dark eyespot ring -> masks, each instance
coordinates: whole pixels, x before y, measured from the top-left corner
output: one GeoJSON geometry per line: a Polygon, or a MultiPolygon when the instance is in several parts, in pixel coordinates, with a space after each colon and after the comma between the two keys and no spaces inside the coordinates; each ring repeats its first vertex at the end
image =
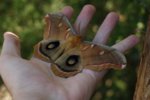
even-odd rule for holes
{"type": "Polygon", "coordinates": [[[79,62],[79,56],[77,55],[72,55],[68,57],[66,61],[66,65],[69,66],[73,66],[79,62]]]}
{"type": "Polygon", "coordinates": [[[46,47],[47,50],[52,50],[56,48],[60,45],[60,42],[58,41],[53,41],[49,43],[48,44],[46,47]]]}

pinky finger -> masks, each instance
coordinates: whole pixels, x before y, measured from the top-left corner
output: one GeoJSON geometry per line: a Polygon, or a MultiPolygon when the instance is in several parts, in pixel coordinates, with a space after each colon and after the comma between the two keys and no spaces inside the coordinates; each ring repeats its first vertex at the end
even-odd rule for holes
{"type": "Polygon", "coordinates": [[[130,49],[136,45],[139,41],[139,38],[135,35],[131,35],[129,36],[123,40],[116,44],[112,46],[114,48],[122,52],[124,52],[130,49]]]}

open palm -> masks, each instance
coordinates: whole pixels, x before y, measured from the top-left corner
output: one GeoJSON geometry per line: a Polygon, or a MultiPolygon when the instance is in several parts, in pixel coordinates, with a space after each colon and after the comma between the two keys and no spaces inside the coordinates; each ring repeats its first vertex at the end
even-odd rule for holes
{"type": "MultiPolygon", "coordinates": [[[[0,58],[0,74],[4,82],[11,94],[14,100],[88,100],[90,97],[96,85],[100,80],[106,72],[107,71],[98,72],[94,72],[90,70],[85,69],[83,72],[69,78],[61,78],[56,76],[51,72],[50,71],[50,64],[33,57],[29,60],[24,60],[26,59],[21,58],[20,53],[19,38],[14,34],[10,32],[6,32],[4,35],[4,41],[2,50],[0,58]]],[[[93,38],[93,43],[99,44],[100,43],[106,44],[108,38],[111,32],[118,20],[118,16],[116,13],[112,12],[110,14],[109,13],[101,26],[97,32],[97,33],[94,39],[93,38]]],[[[78,31],[80,31],[80,33],[85,33],[89,23],[95,11],[95,8],[91,5],[87,5],[85,6],[84,6],[76,21],[75,20],[74,28],[78,31]],[[79,23],[80,24],[80,28],[78,28],[79,23]]],[[[132,35],[112,46],[122,52],[123,52],[129,49],[134,46],[138,42],[138,38],[136,36],[132,35]]],[[[71,7],[67,6],[62,11],[63,15],[64,14],[70,19],[73,13],[73,9],[71,7]]]]}

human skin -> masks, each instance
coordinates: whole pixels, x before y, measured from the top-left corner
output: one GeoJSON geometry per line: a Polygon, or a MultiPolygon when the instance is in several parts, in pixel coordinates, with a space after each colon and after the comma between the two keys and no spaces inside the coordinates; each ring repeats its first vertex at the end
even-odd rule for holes
{"type": "MultiPolygon", "coordinates": [[[[6,32],[5,34],[4,32],[4,40],[2,49],[0,57],[0,74],[5,84],[9,91],[12,96],[13,100],[89,100],[94,90],[96,85],[101,82],[101,80],[107,71],[96,72],[86,69],[83,70],[83,72],[69,78],[63,78],[55,76],[50,70],[50,65],[49,64],[38,59],[34,57],[33,57],[29,60],[23,59],[20,54],[20,44],[19,37],[14,34],[15,33],[10,32],[6,32]]],[[[99,28],[93,40],[93,43],[98,44],[106,44],[109,37],[119,18],[117,14],[114,12],[110,12],[106,17],[102,24],[99,28]]],[[[85,5],[81,11],[74,24],[74,28],[79,32],[83,34],[86,33],[87,28],[90,21],[95,12],[95,10],[94,6],[90,5],[85,5]],[[80,28],[78,28],[79,23],[80,24],[80,28]]],[[[135,35],[131,35],[126,38],[118,43],[113,45],[112,47],[122,52],[126,52],[125,51],[130,49],[136,45],[138,43],[139,39],[135,35]]],[[[70,20],[71,18],[73,13],[73,9],[69,6],[67,6],[63,8],[61,12],[66,15],[70,20]]]]}

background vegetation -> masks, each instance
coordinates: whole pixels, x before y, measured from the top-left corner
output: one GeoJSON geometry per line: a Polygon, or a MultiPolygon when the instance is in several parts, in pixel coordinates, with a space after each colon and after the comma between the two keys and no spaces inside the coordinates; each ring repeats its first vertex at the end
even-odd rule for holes
{"type": "MultiPolygon", "coordinates": [[[[6,31],[10,31],[14,32],[18,35],[20,36],[21,40],[22,52],[22,56],[25,58],[29,58],[32,54],[33,47],[38,41],[42,39],[43,27],[43,18],[46,13],[60,11],[63,7],[67,5],[71,5],[74,8],[75,12],[72,21],[73,22],[80,11],[85,4],[92,4],[96,7],[97,11],[90,25],[86,39],[90,41],[93,37],[94,36],[97,29],[102,22],[105,17],[110,11],[114,11],[118,13],[120,17],[120,20],[117,26],[114,30],[109,41],[109,45],[111,45],[116,42],[117,42],[131,34],[135,34],[139,36],[143,36],[145,32],[146,27],[146,23],[149,11],[148,10],[148,6],[150,6],[150,1],[148,0],[81,0],[31,0],[1,0],[0,5],[0,47],[2,46],[3,38],[3,33],[6,31]]],[[[126,69],[121,71],[111,70],[109,72],[105,77],[103,82],[99,84],[99,85],[96,90],[91,99],[94,100],[132,100],[133,95],[135,87],[136,79],[136,73],[137,67],[139,60],[139,56],[140,46],[136,47],[127,53],[126,54],[128,61],[128,65],[126,69]]],[[[1,83],[2,85],[2,80],[1,83]]]]}

